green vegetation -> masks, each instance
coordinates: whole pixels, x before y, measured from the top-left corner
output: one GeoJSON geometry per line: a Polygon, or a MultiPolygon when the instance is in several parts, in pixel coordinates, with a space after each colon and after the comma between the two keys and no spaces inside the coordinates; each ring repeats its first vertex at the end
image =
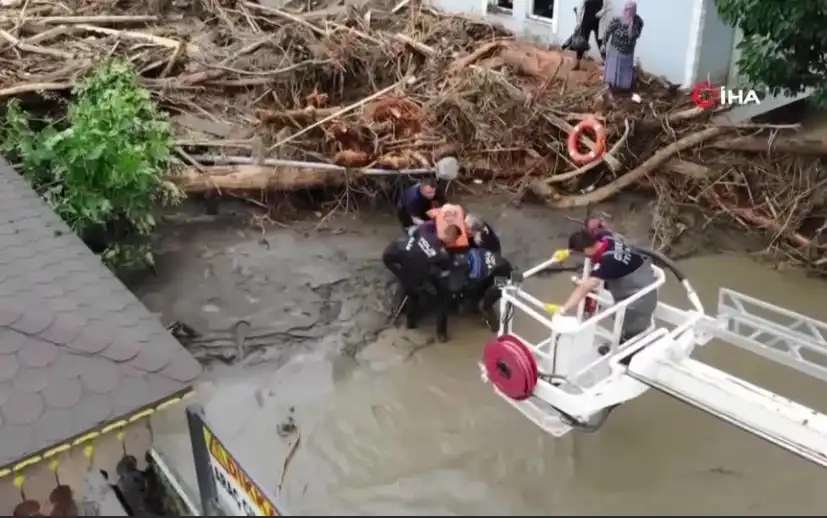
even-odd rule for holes
{"type": "Polygon", "coordinates": [[[739,28],[744,35],[739,47],[742,51],[738,64],[741,73],[753,84],[767,88],[771,94],[796,94],[813,87],[815,100],[823,105],[827,104],[827,30],[827,8],[823,0],[716,0],[718,10],[723,20],[739,28]]]}
{"type": "Polygon", "coordinates": [[[184,196],[175,186],[164,180],[171,156],[170,125],[146,89],[142,88],[129,64],[119,61],[106,61],[77,86],[65,120],[48,123],[44,129],[33,130],[29,117],[15,100],[9,104],[0,136],[0,149],[10,159],[18,162],[25,177],[63,220],[85,241],[104,241],[103,260],[113,268],[152,266],[153,260],[149,240],[155,228],[152,212],[156,204],[166,205],[180,201],[184,196]]]}

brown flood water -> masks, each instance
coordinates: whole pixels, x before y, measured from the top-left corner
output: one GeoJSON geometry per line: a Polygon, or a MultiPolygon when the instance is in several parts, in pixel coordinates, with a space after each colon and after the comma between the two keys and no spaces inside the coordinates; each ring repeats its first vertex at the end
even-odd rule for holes
{"type": "MultiPolygon", "coordinates": [[[[653,390],[618,409],[599,432],[555,439],[542,433],[481,382],[477,363],[489,334],[474,319],[455,318],[450,344],[431,344],[432,326],[413,331],[388,329],[354,355],[342,354],[347,335],[328,334],[292,350],[290,357],[277,362],[263,360],[252,366],[213,368],[200,386],[199,397],[214,428],[250,474],[272,494],[276,494],[290,439],[279,436],[279,426],[292,415],[302,440],[288,468],[279,498],[290,515],[514,515],[661,514],[822,515],[827,507],[827,472],[653,390]]],[[[818,318],[827,319],[826,285],[794,273],[772,271],[746,257],[722,256],[691,259],[681,264],[713,313],[718,287],[725,286],[818,318]]],[[[712,343],[695,356],[807,404],[826,410],[824,384],[729,346],[712,343]]],[[[331,277],[344,260],[330,250],[345,250],[349,262],[375,257],[386,232],[356,237],[329,238],[324,248],[271,238],[267,254],[275,253],[292,277],[329,256],[319,267],[331,277]]],[[[206,305],[202,310],[220,314],[221,298],[230,300],[235,288],[223,287],[210,297],[167,285],[145,289],[144,298],[158,310],[184,319],[181,299],[206,305]],[[179,298],[175,312],[169,298],[179,298]]],[[[184,424],[179,414],[154,423],[158,447],[195,488],[184,424]]],[[[571,283],[564,276],[531,278],[525,287],[545,300],[558,302],[567,294],[571,283]]],[[[522,265],[529,266],[559,243],[559,236],[538,244],[533,231],[511,245],[514,250],[533,248],[541,251],[522,253],[522,265]]],[[[274,257],[251,265],[252,253],[225,264],[227,271],[264,268],[274,257]]],[[[518,212],[504,208],[497,219],[500,228],[511,226],[518,212]]],[[[682,305],[682,292],[671,285],[662,298],[682,305]]],[[[235,250],[245,246],[229,240],[213,242],[212,249],[235,250]]],[[[339,322],[357,322],[363,309],[339,316],[339,322]]],[[[302,304],[302,299],[292,299],[276,285],[280,299],[302,304]]],[[[208,276],[193,267],[191,283],[208,276]]],[[[246,305],[265,296],[259,293],[246,296],[246,305]]],[[[348,299],[336,309],[348,313],[348,299]]],[[[270,315],[259,308],[246,314],[270,315]]],[[[532,325],[521,319],[516,326],[532,325]]]]}

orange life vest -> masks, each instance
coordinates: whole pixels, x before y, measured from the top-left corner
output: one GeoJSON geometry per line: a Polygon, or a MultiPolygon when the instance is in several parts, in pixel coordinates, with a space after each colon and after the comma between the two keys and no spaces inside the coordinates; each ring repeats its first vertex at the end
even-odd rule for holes
{"type": "Polygon", "coordinates": [[[428,211],[428,215],[435,221],[437,230],[438,237],[444,241],[447,241],[445,235],[445,229],[449,226],[454,225],[458,227],[460,231],[460,236],[452,243],[446,243],[446,247],[450,249],[458,249],[467,248],[470,242],[465,224],[465,213],[461,206],[452,204],[446,204],[441,207],[428,211]]]}

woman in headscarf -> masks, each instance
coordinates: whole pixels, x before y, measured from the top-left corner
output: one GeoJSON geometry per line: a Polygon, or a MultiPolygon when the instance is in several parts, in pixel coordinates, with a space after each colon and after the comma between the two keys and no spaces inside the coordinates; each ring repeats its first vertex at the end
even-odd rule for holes
{"type": "Polygon", "coordinates": [[[634,86],[635,72],[635,62],[634,53],[636,44],[641,34],[644,24],[642,19],[637,14],[637,2],[628,0],[625,5],[622,15],[611,20],[607,29],[605,37],[606,53],[605,51],[604,82],[614,91],[630,90],[634,86]]]}

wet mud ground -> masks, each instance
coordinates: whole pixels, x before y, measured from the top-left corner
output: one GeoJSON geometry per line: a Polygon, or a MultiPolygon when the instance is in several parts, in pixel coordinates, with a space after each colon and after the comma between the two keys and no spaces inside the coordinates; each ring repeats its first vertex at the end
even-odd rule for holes
{"type": "MultiPolygon", "coordinates": [[[[170,217],[159,254],[157,275],[133,287],[146,304],[166,321],[183,320],[205,336],[191,350],[211,366],[197,389],[211,425],[255,480],[295,515],[399,515],[432,514],[454,515],[643,514],[821,514],[827,502],[824,471],[665,396],[651,392],[616,411],[599,434],[552,439],[535,428],[480,382],[477,361],[490,334],[475,317],[454,317],[449,344],[434,344],[432,323],[412,331],[387,327],[389,278],[380,261],[381,250],[399,231],[389,213],[339,216],[317,231],[317,221],[304,221],[285,228],[271,224],[264,233],[250,223],[245,209],[225,209],[219,217],[197,215],[197,208],[170,217]],[[245,339],[240,347],[236,338],[239,320],[245,339]]],[[[825,284],[791,272],[776,272],[742,255],[709,255],[683,263],[711,310],[720,284],[826,319],[825,284]]],[[[576,226],[561,213],[530,206],[515,209],[504,200],[493,198],[468,205],[488,217],[501,236],[508,258],[525,269],[546,258],[576,226]]],[[[700,358],[818,408],[823,406],[823,384],[724,345],[703,349],[700,358]]],[[[192,489],[196,486],[185,422],[182,413],[169,413],[153,423],[157,446],[192,489]]],[[[638,243],[645,243],[652,207],[643,199],[609,207],[618,229],[638,243]]],[[[571,283],[561,276],[539,278],[526,287],[546,300],[557,301],[567,294],[571,283]]],[[[715,251],[713,240],[700,235],[684,245],[709,254],[715,251]]],[[[682,300],[673,285],[663,296],[670,301],[682,300]]],[[[740,237],[732,234],[724,241],[740,244],[740,237]]]]}

